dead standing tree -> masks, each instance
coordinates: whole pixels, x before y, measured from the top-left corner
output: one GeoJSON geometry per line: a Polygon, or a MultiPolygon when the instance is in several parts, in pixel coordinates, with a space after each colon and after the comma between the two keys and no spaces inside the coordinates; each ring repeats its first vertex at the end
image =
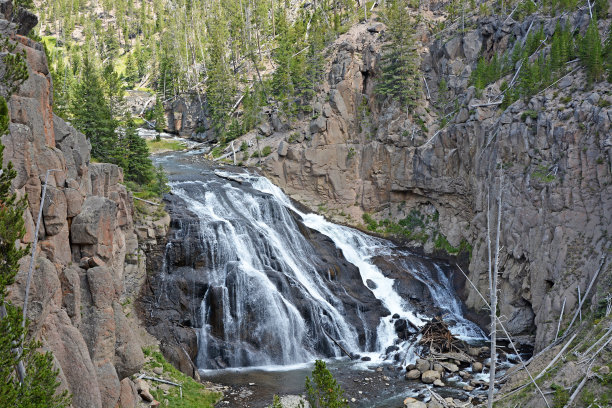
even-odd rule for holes
{"type": "Polygon", "coordinates": [[[489,382],[488,399],[488,408],[493,408],[494,389],[496,369],[496,360],[497,356],[496,349],[496,333],[497,327],[496,323],[497,313],[497,283],[499,263],[499,248],[502,205],[503,179],[503,173],[501,173],[499,179],[499,185],[497,195],[497,219],[495,245],[495,254],[494,263],[492,267],[491,246],[490,215],[490,202],[489,195],[487,195],[487,236],[488,258],[488,265],[490,293],[491,331],[490,330],[491,341],[489,382]]]}

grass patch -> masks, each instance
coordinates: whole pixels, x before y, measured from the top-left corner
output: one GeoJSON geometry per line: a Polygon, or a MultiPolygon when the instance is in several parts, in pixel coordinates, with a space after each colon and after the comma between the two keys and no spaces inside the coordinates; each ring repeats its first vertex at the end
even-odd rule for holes
{"type": "Polygon", "coordinates": [[[532,173],[532,177],[545,183],[549,183],[554,181],[556,178],[554,175],[549,172],[548,167],[547,167],[543,165],[538,165],[537,169],[532,173]]]}
{"type": "Polygon", "coordinates": [[[151,153],[155,153],[167,151],[175,151],[182,150],[186,147],[184,143],[176,140],[172,140],[162,139],[158,141],[153,139],[154,140],[147,140],[147,145],[151,153]]]}
{"type": "Polygon", "coordinates": [[[151,384],[159,388],[151,392],[154,397],[164,405],[177,408],[212,408],[217,401],[221,398],[221,394],[207,390],[204,385],[197,382],[190,377],[185,375],[173,367],[170,363],[166,361],[162,354],[150,347],[143,347],[144,356],[150,357],[149,361],[145,364],[145,368],[151,370],[156,367],[161,367],[164,371],[161,377],[167,380],[178,383],[182,385],[182,397],[181,399],[179,387],[169,386],[166,396],[157,383],[151,384]]]}

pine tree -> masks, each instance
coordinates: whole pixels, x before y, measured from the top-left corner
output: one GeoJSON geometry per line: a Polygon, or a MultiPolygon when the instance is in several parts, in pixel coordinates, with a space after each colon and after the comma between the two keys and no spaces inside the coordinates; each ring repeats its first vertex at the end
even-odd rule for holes
{"type": "Polygon", "coordinates": [[[162,132],[166,126],[166,120],[164,106],[162,101],[158,94],[156,94],[156,100],[155,105],[153,111],[152,118],[155,123],[155,128],[158,132],[162,132]]]}
{"type": "Polygon", "coordinates": [[[127,116],[122,143],[124,150],[125,163],[123,166],[125,171],[126,179],[141,185],[145,185],[154,179],[154,167],[149,156],[149,150],[145,140],[138,135],[136,126],[132,118],[127,116]]]}
{"type": "Polygon", "coordinates": [[[580,57],[587,71],[587,79],[589,83],[601,80],[604,75],[604,71],[602,47],[601,40],[599,34],[596,16],[594,15],[581,42],[580,57]]]}
{"type": "Polygon", "coordinates": [[[70,112],[73,119],[72,123],[76,128],[87,136],[92,146],[91,153],[93,157],[101,161],[111,161],[115,154],[117,136],[115,135],[116,123],[112,116],[109,104],[106,100],[101,82],[98,73],[94,67],[88,53],[85,53],[82,64],[82,71],[78,82],[75,87],[70,106],[70,112]]]}
{"type": "Polygon", "coordinates": [[[383,54],[381,59],[382,75],[377,86],[377,92],[382,98],[390,97],[397,98],[404,107],[410,111],[416,107],[416,103],[421,91],[419,73],[418,75],[419,58],[416,48],[414,38],[413,21],[407,10],[407,3],[403,0],[389,0],[383,13],[383,19],[387,26],[387,34],[390,41],[383,47],[383,54]]]}
{"type": "Polygon", "coordinates": [[[116,73],[112,59],[109,59],[105,65],[103,71],[103,77],[105,88],[106,99],[108,102],[111,115],[115,118],[122,116],[124,112],[124,87],[119,75],[116,73]]]}
{"type": "Polygon", "coordinates": [[[316,359],[314,369],[312,373],[312,380],[308,376],[305,381],[306,391],[306,397],[309,403],[312,408],[348,408],[348,403],[343,395],[343,391],[326,366],[325,362],[316,359]]]}

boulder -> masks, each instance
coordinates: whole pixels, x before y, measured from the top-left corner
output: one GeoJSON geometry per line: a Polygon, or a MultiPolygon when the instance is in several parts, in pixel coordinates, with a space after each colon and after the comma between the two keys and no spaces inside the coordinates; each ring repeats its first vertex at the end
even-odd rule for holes
{"type": "Polygon", "coordinates": [[[142,399],[143,400],[147,402],[153,402],[154,400],[153,396],[150,393],[150,389],[149,385],[145,380],[141,379],[137,379],[134,383],[135,383],[136,389],[138,393],[142,399]]]}
{"type": "Polygon", "coordinates": [[[138,393],[135,384],[128,378],[124,378],[120,383],[120,395],[118,404],[119,408],[135,408],[137,405],[138,397],[138,393]]]}
{"type": "Polygon", "coordinates": [[[416,364],[416,369],[420,371],[422,373],[426,371],[430,370],[431,366],[430,362],[428,360],[422,359],[417,359],[416,364]]]}
{"type": "Polygon", "coordinates": [[[284,157],[287,155],[288,149],[288,143],[285,141],[281,141],[277,149],[277,152],[280,157],[284,157]]]}
{"type": "Polygon", "coordinates": [[[415,380],[420,378],[421,377],[421,373],[419,370],[415,369],[408,371],[405,376],[406,379],[409,380],[415,380]]]}
{"type": "Polygon", "coordinates": [[[466,58],[471,62],[476,60],[480,54],[483,42],[481,34],[478,30],[474,30],[468,32],[463,38],[463,52],[466,58]]]}
{"type": "Polygon", "coordinates": [[[403,402],[405,407],[410,408],[427,408],[426,404],[414,398],[410,397],[407,397],[403,402]]]}
{"type": "Polygon", "coordinates": [[[320,116],[310,122],[310,124],[309,128],[310,132],[314,134],[319,133],[326,130],[327,128],[327,122],[325,118],[326,117],[320,116]]]}
{"type": "Polygon", "coordinates": [[[440,380],[441,377],[439,372],[434,370],[428,370],[424,372],[423,371],[421,378],[422,383],[430,384],[434,383],[435,380],[440,380]]]}

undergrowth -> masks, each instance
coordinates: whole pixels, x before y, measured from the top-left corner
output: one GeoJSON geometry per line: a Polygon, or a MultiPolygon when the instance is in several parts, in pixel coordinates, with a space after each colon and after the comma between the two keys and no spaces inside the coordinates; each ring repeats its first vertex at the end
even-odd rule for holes
{"type": "MultiPolygon", "coordinates": [[[[159,377],[182,385],[182,399],[179,387],[169,386],[166,396],[160,387],[151,391],[155,399],[161,402],[163,406],[169,406],[175,408],[211,408],[222,398],[220,393],[207,390],[204,385],[197,382],[192,378],[179,371],[170,364],[163,356],[160,352],[155,350],[151,347],[143,347],[143,353],[149,358],[144,368],[151,370],[156,367],[161,367],[164,373],[159,377]]],[[[154,387],[160,384],[153,383],[154,387]]]]}

